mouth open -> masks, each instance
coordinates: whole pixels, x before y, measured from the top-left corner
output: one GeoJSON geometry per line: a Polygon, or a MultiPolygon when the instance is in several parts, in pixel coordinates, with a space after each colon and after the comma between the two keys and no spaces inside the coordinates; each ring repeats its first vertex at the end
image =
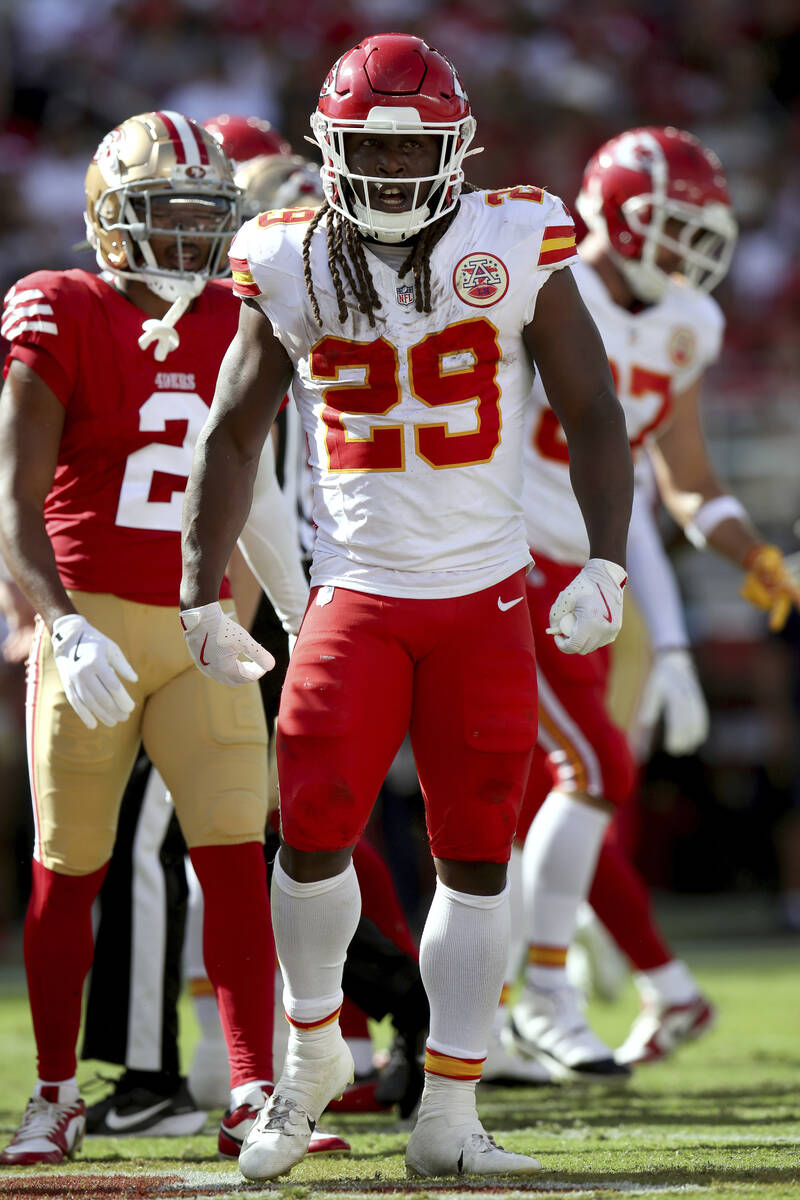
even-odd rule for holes
{"type": "Polygon", "coordinates": [[[409,210],[412,203],[411,186],[395,182],[383,184],[370,184],[370,191],[373,207],[386,212],[400,212],[409,210]]]}
{"type": "Polygon", "coordinates": [[[189,242],[184,242],[182,246],[182,262],[176,246],[169,248],[166,254],[166,264],[168,268],[177,270],[182,266],[184,270],[196,271],[204,267],[208,254],[208,248],[197,243],[189,242]]]}

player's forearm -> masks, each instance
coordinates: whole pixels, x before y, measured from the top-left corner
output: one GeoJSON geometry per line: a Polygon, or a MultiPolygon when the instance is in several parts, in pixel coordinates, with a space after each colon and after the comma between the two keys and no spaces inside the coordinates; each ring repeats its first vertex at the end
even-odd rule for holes
{"type": "Polygon", "coordinates": [[[250,510],[253,484],[258,460],[238,443],[228,428],[223,424],[205,428],[198,441],[184,501],[182,540],[183,573],[180,596],[182,609],[214,602],[218,599],[225,568],[250,510]]]}
{"type": "Polygon", "coordinates": [[[686,647],[689,643],[680,596],[675,576],[664,549],[661,537],[649,508],[648,500],[641,495],[637,486],[635,493],[628,538],[628,565],[629,585],[638,604],[649,633],[653,651],[686,647]]]}
{"type": "Polygon", "coordinates": [[[741,567],[745,567],[753,550],[764,542],[763,536],[747,521],[732,519],[720,523],[706,539],[709,547],[741,567]]]}
{"type": "Polygon", "coordinates": [[[694,491],[660,487],[667,510],[692,543],[700,549],[710,548],[739,566],[743,566],[754,547],[763,541],[743,506],[714,479],[701,483],[694,491]]]}
{"type": "Polygon", "coordinates": [[[2,497],[0,501],[0,548],[9,571],[32,608],[41,615],[49,629],[56,618],[76,611],[60,579],[51,542],[47,534],[42,513],[39,508],[23,500],[2,497]]]}
{"type": "Polygon", "coordinates": [[[590,546],[590,557],[603,558],[625,566],[628,529],[633,495],[633,475],[630,449],[622,410],[614,396],[606,395],[599,402],[586,406],[580,424],[566,431],[570,460],[570,475],[573,489],[584,519],[590,546]]]}

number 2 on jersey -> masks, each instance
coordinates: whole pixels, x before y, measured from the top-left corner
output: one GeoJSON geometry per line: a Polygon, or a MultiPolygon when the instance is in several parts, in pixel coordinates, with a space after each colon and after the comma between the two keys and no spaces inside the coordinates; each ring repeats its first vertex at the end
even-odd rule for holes
{"type": "Polygon", "coordinates": [[[180,532],[183,497],[191,466],[194,445],[208,415],[208,407],[198,393],[162,391],[152,394],[139,409],[139,427],[141,432],[164,433],[168,421],[186,421],[186,428],[182,443],[174,445],[154,441],[128,455],[120,492],[116,521],[117,525],[132,528],[180,532]],[[158,475],[167,478],[169,499],[160,500],[153,496],[158,475]]]}
{"type": "MultiPolygon", "coordinates": [[[[455,323],[423,339],[408,350],[408,375],[410,392],[430,409],[476,401],[476,428],[463,432],[452,432],[446,422],[419,423],[414,426],[416,454],[435,469],[471,465],[490,461],[500,441],[500,388],[496,379],[500,353],[495,327],[483,317],[455,323]]],[[[349,415],[385,416],[402,401],[397,350],[382,337],[370,342],[355,342],[327,335],[311,349],[310,372],[314,379],[334,381],[324,392],[322,419],[326,427],[326,444],[331,471],[402,471],[406,465],[403,424],[370,425],[367,436],[357,437],[349,432],[342,419],[349,415]],[[364,383],[339,382],[340,371],[356,368],[364,372],[364,383]]]]}

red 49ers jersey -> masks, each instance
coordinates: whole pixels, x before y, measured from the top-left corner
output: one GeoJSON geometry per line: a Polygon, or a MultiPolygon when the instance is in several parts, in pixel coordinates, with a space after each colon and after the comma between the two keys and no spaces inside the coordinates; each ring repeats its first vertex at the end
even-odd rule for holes
{"type": "MultiPolygon", "coordinates": [[[[624,411],[629,439],[634,456],[649,437],[656,437],[671,418],[673,397],[688,389],[719,354],[725,322],[718,304],[710,296],[671,280],[661,301],[634,314],[616,304],[595,269],[580,260],[572,269],[582,297],[596,323],[607,352],[618,396],[624,411]]],[[[579,564],[588,558],[589,547],[583,518],[570,482],[568,451],[563,431],[537,377],[526,421],[524,496],[525,517],[530,547],[556,562],[579,564]]]]}
{"type": "Polygon", "coordinates": [[[52,390],[66,410],[54,481],[45,503],[45,523],[65,587],[152,604],[178,606],[181,571],[180,530],[182,504],[195,442],[208,414],[221,359],[238,326],[238,307],[227,282],[209,283],[177,326],[181,344],[161,363],[155,360],[152,347],[142,352],[137,343],[146,315],[102,276],[80,270],[36,272],[19,281],[6,295],[2,332],[11,344],[5,370],[15,358],[29,365],[52,390]]]}
{"type": "Polygon", "coordinates": [[[374,327],[351,301],[342,324],[328,261],[325,222],[313,231],[309,248],[311,273],[322,322],[315,320],[305,285],[302,245],[313,212],[305,210],[270,211],[247,223],[237,235],[230,252],[236,293],[257,300],[296,368],[291,389],[306,435],[313,481],[313,517],[316,533],[311,581],[375,594],[427,598],[464,595],[490,587],[530,562],[521,504],[523,419],[533,375],[521,331],[533,318],[538,295],[551,272],[575,259],[574,225],[560,200],[533,186],[464,194],[455,217],[430,257],[431,314],[417,312],[412,275],[400,278],[394,265],[365,242],[366,260],[378,298],[374,327]]]}

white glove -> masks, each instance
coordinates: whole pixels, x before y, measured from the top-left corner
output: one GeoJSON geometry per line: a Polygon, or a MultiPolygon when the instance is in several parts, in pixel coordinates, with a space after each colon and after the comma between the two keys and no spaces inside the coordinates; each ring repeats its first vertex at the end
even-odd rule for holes
{"type": "Polygon", "coordinates": [[[550,609],[548,634],[554,635],[556,644],[561,651],[568,654],[587,654],[611,642],[616,638],[622,623],[623,588],[627,580],[626,572],[619,564],[603,559],[591,558],[571,582],[557,597],[550,609]]]}
{"type": "Polygon", "coordinates": [[[235,687],[258,679],[275,666],[275,658],[240,625],[225,614],[218,602],[181,611],[180,618],[188,648],[195,663],[204,674],[229,687],[235,687]],[[245,655],[250,661],[239,661],[239,654],[245,655]]]}
{"type": "Polygon", "coordinates": [[[67,614],[53,621],[52,643],[55,660],[66,696],[73,709],[89,729],[96,728],[98,720],[109,728],[127,719],[136,705],[120,682],[119,675],[134,683],[138,678],[117,644],[94,627],[80,614],[67,614]]]}
{"type": "Polygon", "coordinates": [[[663,716],[664,730],[664,748],[669,755],[678,756],[690,754],[707,739],[709,728],[709,714],[690,653],[686,649],[676,648],[662,651],[657,655],[645,685],[637,717],[637,742],[643,744],[646,738],[648,742],[658,719],[663,716]]]}

